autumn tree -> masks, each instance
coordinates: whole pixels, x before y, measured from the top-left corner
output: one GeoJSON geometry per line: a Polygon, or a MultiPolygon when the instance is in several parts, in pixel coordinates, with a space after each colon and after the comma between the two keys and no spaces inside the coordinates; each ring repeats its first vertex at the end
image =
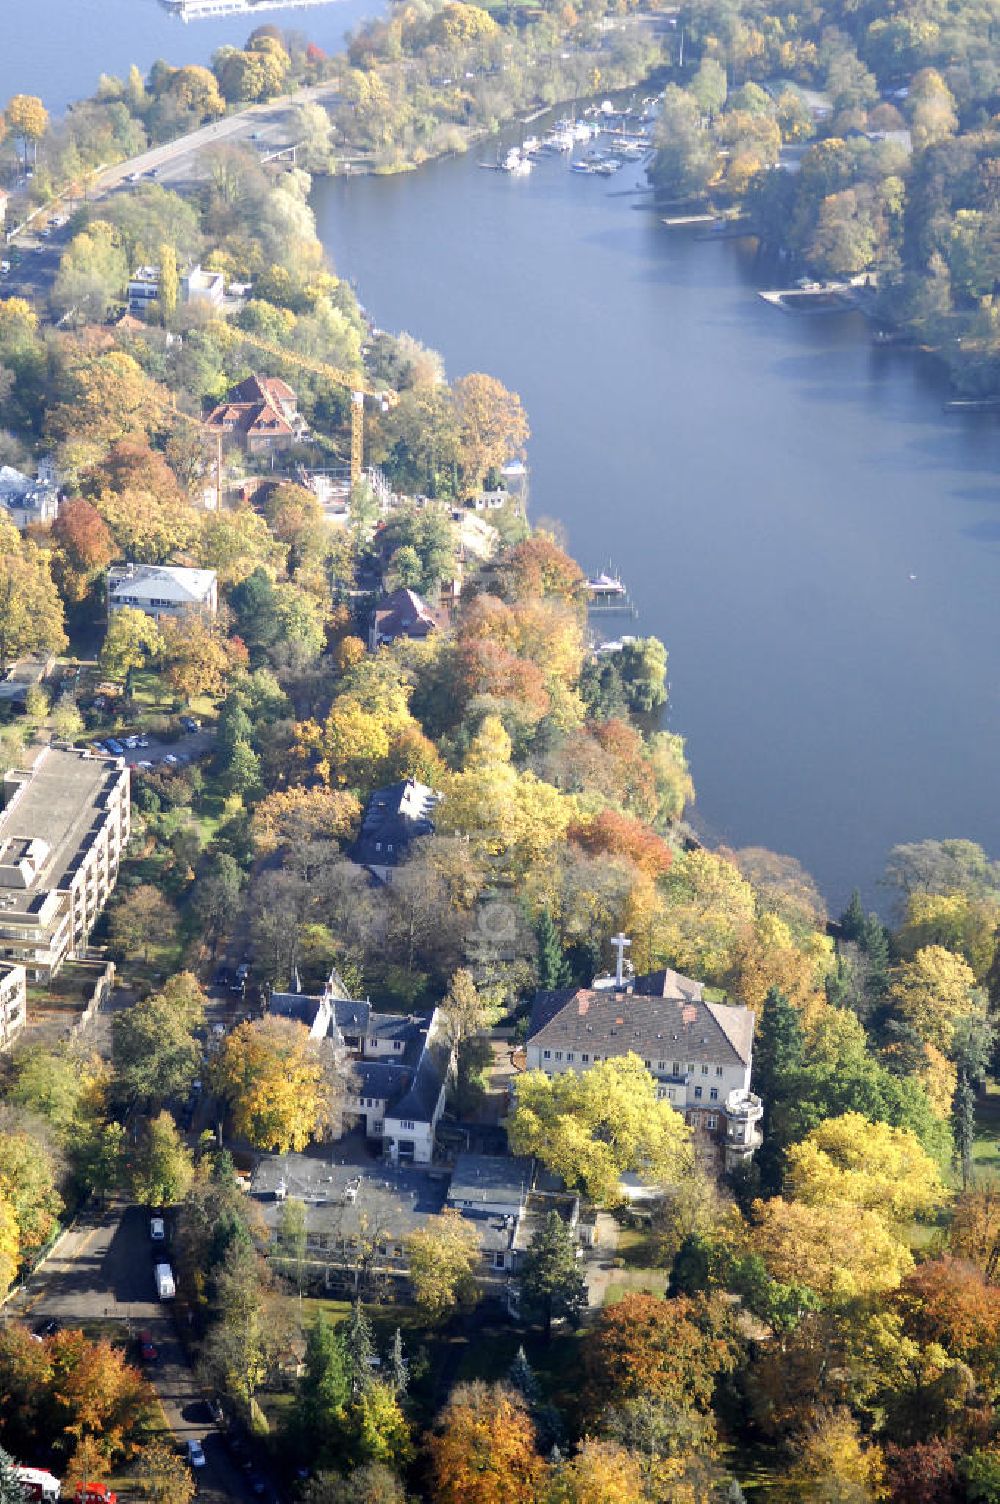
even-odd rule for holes
{"type": "Polygon", "coordinates": [[[966,961],[939,945],[931,945],[918,950],[911,961],[903,962],[896,970],[891,980],[890,998],[899,1016],[925,1040],[948,1053],[953,1047],[957,1024],[976,1009],[975,976],[966,961]]]}
{"type": "Polygon", "coordinates": [[[191,1185],[194,1172],[192,1157],[179,1132],[171,1114],[164,1110],[142,1126],[130,1158],[129,1173],[131,1186],[137,1200],[147,1205],[156,1206],[174,1205],[183,1199],[191,1185]]]}
{"type": "Polygon", "coordinates": [[[201,696],[217,697],[222,694],[228,677],[241,663],[246,664],[245,650],[235,640],[227,640],[219,623],[201,611],[189,611],[182,616],[164,621],[161,629],[162,653],[170,684],[188,703],[201,696]]]}
{"type": "Polygon", "coordinates": [[[884,1461],[880,1448],[862,1442],[857,1425],[847,1410],[842,1409],[820,1416],[807,1433],[788,1475],[788,1482],[794,1497],[808,1504],[874,1504],[884,1496],[884,1461]]]}
{"type": "Polygon", "coordinates": [[[6,520],[0,520],[0,674],[4,673],[11,662],[24,655],[57,653],[67,645],[63,607],[51,573],[49,555],[30,539],[22,539],[13,524],[6,520]]]}
{"type": "Polygon", "coordinates": [[[460,464],[465,484],[470,490],[479,488],[488,470],[497,470],[523,450],[529,436],[528,423],[519,397],[494,378],[480,373],[473,373],[457,380],[452,389],[454,406],[459,426],[460,464]]]}
{"type": "Polygon", "coordinates": [[[617,1199],[620,1176],[632,1171],[651,1183],[667,1184],[688,1173],[690,1166],[690,1133],[683,1119],[668,1102],[658,1099],[655,1082],[637,1055],[631,1054],[603,1061],[581,1075],[571,1070],[550,1078],[541,1071],[527,1071],[518,1081],[517,1104],[507,1124],[513,1153],[534,1155],[573,1186],[580,1187],[590,1199],[600,1202],[617,1199]]]}
{"type": "Polygon", "coordinates": [[[894,1290],[914,1265],[908,1248],[892,1233],[878,1214],[842,1201],[832,1205],[810,1205],[777,1197],[754,1203],[750,1247],[760,1254],[772,1278],[790,1286],[806,1286],[822,1301],[835,1305],[894,1290]]]}
{"type": "Polygon", "coordinates": [[[150,659],[157,657],[163,649],[163,641],[157,622],[141,610],[131,607],[121,607],[111,615],[101,652],[101,667],[106,676],[120,683],[125,682],[133,672],[144,667],[150,659]]]}
{"type": "Polygon", "coordinates": [[[311,1140],[323,1135],[336,1121],[338,1088],[331,1061],[321,1042],[311,1039],[304,1025],[276,1016],[269,1016],[259,1021],[243,1023],[228,1035],[212,1066],[213,1086],[229,1104],[235,1132],[256,1146],[286,1153],[290,1148],[301,1152],[311,1140]]]}
{"type": "Polygon", "coordinates": [[[641,1459],[616,1442],[586,1438],[572,1458],[556,1464],[551,1497],[560,1504],[635,1504],[648,1497],[641,1459]]]}
{"type": "Polygon", "coordinates": [[[643,1396],[687,1409],[708,1411],[718,1375],[732,1366],[733,1351],[724,1316],[713,1304],[684,1297],[665,1300],[646,1293],[628,1293],[618,1302],[605,1308],[585,1339],[584,1352],[588,1405],[593,1413],[600,1413],[606,1404],[617,1404],[643,1396]]]}
{"type": "Polygon", "coordinates": [[[64,459],[71,469],[80,470],[99,460],[109,445],[121,439],[147,436],[158,428],[167,410],[168,400],[166,391],[147,375],[131,356],[118,349],[87,358],[81,353],[69,372],[70,389],[65,399],[49,411],[48,422],[50,436],[61,444],[64,459]]]}
{"type": "Polygon", "coordinates": [[[115,555],[115,546],[107,526],[91,502],[81,496],[64,501],[52,526],[52,537],[55,547],[52,563],[53,571],[65,600],[76,603],[84,600],[115,555]]]}
{"type": "Polygon", "coordinates": [[[536,1449],[535,1429],[522,1397],[508,1387],[477,1382],[456,1387],[440,1417],[428,1444],[436,1504],[532,1504],[545,1467],[536,1449]]]}
{"type": "Polygon", "coordinates": [[[343,842],[351,838],[359,825],[361,813],[361,804],[352,794],[342,791],[298,786],[268,794],[254,809],[251,827],[255,851],[262,856],[275,851],[292,852],[314,842],[343,842]]]}
{"type": "Polygon", "coordinates": [[[418,1306],[431,1321],[440,1321],[445,1315],[474,1303],[478,1294],[474,1276],[481,1260],[478,1238],[473,1225],[453,1208],[446,1208],[439,1216],[430,1218],[408,1238],[406,1243],[410,1279],[418,1306]]]}
{"type": "Polygon", "coordinates": [[[160,1440],[152,1440],[142,1447],[137,1460],[136,1468],[139,1490],[147,1504],[191,1504],[196,1492],[195,1475],[171,1446],[160,1440]]]}
{"type": "Polygon", "coordinates": [[[16,94],[8,102],[4,112],[7,126],[15,137],[21,142],[24,168],[27,172],[29,158],[28,153],[29,143],[37,155],[37,143],[47,132],[49,121],[48,113],[39,97],[22,94],[16,94]]]}
{"type": "Polygon", "coordinates": [[[171,941],[176,932],[177,915],[169,900],[150,884],[141,884],[135,888],[120,894],[111,912],[109,923],[109,934],[113,945],[126,956],[141,957],[144,962],[148,962],[151,948],[171,941]]]}
{"type": "Polygon", "coordinates": [[[869,1120],[857,1112],[828,1119],[788,1151],[786,1184],[793,1197],[814,1206],[834,1206],[843,1202],[872,1212],[891,1223],[906,1223],[918,1217],[928,1217],[940,1208],[947,1196],[938,1167],[911,1132],[869,1120]]]}
{"type": "Polygon", "coordinates": [[[981,1271],[972,1264],[952,1257],[922,1261],[903,1281],[895,1296],[895,1306],[901,1312],[907,1332],[924,1344],[937,1343],[953,1357],[967,1363],[993,1396],[997,1393],[1000,1382],[1000,1288],[988,1282],[981,1271]]]}

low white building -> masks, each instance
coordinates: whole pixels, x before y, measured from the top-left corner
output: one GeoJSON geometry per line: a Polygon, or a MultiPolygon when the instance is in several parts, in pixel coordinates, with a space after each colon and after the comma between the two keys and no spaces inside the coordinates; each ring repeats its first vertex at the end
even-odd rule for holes
{"type": "MultiPolygon", "coordinates": [[[[206,271],[197,263],[183,273],[179,280],[180,299],[184,302],[218,308],[223,305],[225,292],[224,275],[220,272],[206,271]]],[[[159,299],[161,272],[159,266],[151,264],[138,267],[129,280],[127,291],[129,313],[137,317],[146,318],[159,299]]]]}
{"type": "Polygon", "coordinates": [[[166,617],[178,617],[194,609],[215,616],[218,605],[217,576],[215,570],[128,563],[110,567],[106,576],[108,616],[125,607],[139,610],[156,620],[166,617]]]}
{"type": "Polygon", "coordinates": [[[0,963],[0,1049],[8,1048],[25,1023],[27,998],[25,968],[22,964],[0,963]]]}

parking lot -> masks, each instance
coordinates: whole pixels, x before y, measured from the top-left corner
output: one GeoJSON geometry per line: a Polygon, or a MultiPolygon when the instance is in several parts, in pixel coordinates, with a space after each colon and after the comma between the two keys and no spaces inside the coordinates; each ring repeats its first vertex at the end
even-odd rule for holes
{"type": "Polygon", "coordinates": [[[116,737],[95,738],[90,744],[92,750],[109,752],[113,755],[123,756],[128,766],[146,771],[156,768],[173,768],[186,766],[201,759],[209,750],[214,739],[214,731],[199,728],[194,734],[187,734],[176,740],[161,739],[146,733],[122,734],[116,737]],[[108,743],[118,742],[121,752],[108,743]]]}

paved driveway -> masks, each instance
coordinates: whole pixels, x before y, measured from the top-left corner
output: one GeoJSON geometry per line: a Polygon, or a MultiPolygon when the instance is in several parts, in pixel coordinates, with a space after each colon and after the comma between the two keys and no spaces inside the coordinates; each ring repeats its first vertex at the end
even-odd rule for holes
{"type": "Polygon", "coordinates": [[[156,1251],[150,1240],[147,1214],[144,1208],[115,1206],[76,1225],[33,1278],[27,1291],[15,1296],[3,1309],[4,1318],[21,1317],[33,1326],[52,1317],[64,1325],[112,1322],[112,1335],[130,1340],[132,1361],[139,1361],[134,1339],[139,1330],[148,1331],[158,1352],[157,1362],[146,1369],[162,1403],[170,1429],[180,1448],[190,1436],[202,1440],[208,1464],[198,1474],[199,1498],[210,1504],[251,1499],[242,1474],[233,1464],[221,1435],[217,1432],[175,1330],[173,1307],[156,1299],[152,1274],[156,1251]]]}

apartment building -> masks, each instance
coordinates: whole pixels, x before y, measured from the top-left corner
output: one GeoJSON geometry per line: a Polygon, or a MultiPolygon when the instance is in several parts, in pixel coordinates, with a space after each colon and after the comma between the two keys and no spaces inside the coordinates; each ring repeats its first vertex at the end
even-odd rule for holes
{"type": "Polygon", "coordinates": [[[68,957],[84,950],[95,922],[113,890],[130,830],[130,774],[121,759],[63,746],[30,747],[34,759],[4,774],[0,815],[0,961],[22,965],[31,981],[49,981],[68,957]]]}

